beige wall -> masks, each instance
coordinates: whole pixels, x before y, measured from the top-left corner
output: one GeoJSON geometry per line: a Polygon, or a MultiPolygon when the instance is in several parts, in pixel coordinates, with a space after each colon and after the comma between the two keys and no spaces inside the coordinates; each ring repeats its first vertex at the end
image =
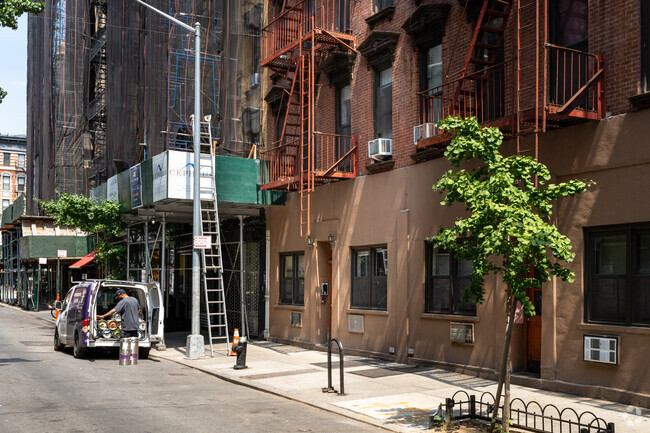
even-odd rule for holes
{"type": "MultiPolygon", "coordinates": [[[[441,196],[430,187],[449,167],[445,159],[441,158],[403,168],[316,188],[312,198],[312,237],[317,243],[311,250],[299,232],[299,197],[296,193],[289,194],[286,206],[269,208],[266,221],[271,232],[271,337],[310,344],[324,343],[327,337],[327,303],[323,304],[317,288],[327,277],[329,246],[328,233],[335,235],[336,243],[332,249],[332,280],[330,286],[333,307],[332,336],[340,339],[345,348],[387,357],[391,346],[396,348],[396,359],[406,361],[408,347],[414,350],[414,362],[428,362],[491,374],[498,364],[503,343],[503,286],[495,277],[487,278],[488,292],[486,303],[477,307],[477,317],[424,314],[425,268],[425,238],[437,232],[439,226],[452,224],[460,209],[440,207],[441,196]],[[383,312],[350,309],[351,247],[383,245],[388,245],[388,310],[383,312]],[[306,252],[305,307],[278,306],[279,252],[306,252]],[[452,320],[475,323],[475,345],[450,344],[449,324],[452,320]],[[349,314],[364,316],[364,333],[348,333],[349,314]],[[289,311],[303,311],[303,327],[289,327],[289,311]]],[[[552,281],[543,286],[543,306],[541,383],[553,388],[565,383],[564,389],[628,401],[647,398],[650,393],[650,374],[645,371],[650,329],[584,324],[583,227],[650,221],[650,204],[647,181],[650,177],[650,145],[646,132],[650,121],[650,109],[546,133],[540,140],[540,160],[548,165],[555,182],[576,178],[593,179],[598,184],[579,197],[563,199],[557,205],[554,222],[572,240],[576,257],[570,266],[576,275],[574,284],[552,281]],[[609,366],[582,361],[582,346],[584,333],[620,336],[620,365],[609,366]]],[[[524,343],[524,325],[517,325],[513,339],[513,366],[516,371],[523,369],[524,343]]],[[[506,143],[503,149],[513,149],[513,143],[506,143]]],[[[525,142],[521,145],[531,147],[533,142],[525,142]]]]}

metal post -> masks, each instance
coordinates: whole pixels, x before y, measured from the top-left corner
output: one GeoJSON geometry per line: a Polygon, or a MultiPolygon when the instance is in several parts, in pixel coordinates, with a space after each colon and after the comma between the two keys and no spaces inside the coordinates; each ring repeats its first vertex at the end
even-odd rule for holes
{"type": "MultiPolygon", "coordinates": [[[[194,33],[195,34],[194,99],[194,116],[193,135],[194,157],[193,226],[193,240],[202,235],[201,216],[200,189],[200,122],[201,118],[200,89],[200,24],[196,21],[194,33]]],[[[205,352],[204,339],[200,332],[200,250],[194,247],[193,251],[192,274],[192,322],[191,327],[192,333],[187,338],[187,345],[186,354],[191,359],[195,359],[203,356],[205,352]]]]}
{"type": "MultiPolygon", "coordinates": [[[[141,282],[149,282],[152,277],[152,273],[150,257],[149,238],[149,234],[148,221],[145,221],[144,235],[145,241],[145,279],[141,282]]],[[[155,249],[155,244],[154,247],[155,249]]],[[[142,279],[142,274],[141,277],[142,279]]]]}
{"type": "Polygon", "coordinates": [[[268,340],[270,333],[270,290],[269,283],[270,261],[270,230],[266,230],[265,243],[265,276],[264,280],[265,288],[265,296],[264,294],[265,304],[264,339],[268,340]]]}
{"type": "Polygon", "coordinates": [[[130,249],[131,239],[130,235],[131,227],[131,223],[128,223],[126,231],[127,235],[127,255],[126,280],[130,280],[130,249]]]}
{"type": "Polygon", "coordinates": [[[247,326],[245,291],[244,276],[244,254],[243,250],[244,246],[243,237],[243,216],[239,215],[240,229],[239,247],[240,255],[240,309],[241,335],[249,338],[247,326]]]}
{"type": "Polygon", "coordinates": [[[41,265],[39,261],[38,271],[38,275],[36,295],[35,310],[35,311],[39,311],[40,294],[41,286],[41,265]]]}
{"type": "Polygon", "coordinates": [[[166,247],[166,225],[165,216],[163,213],[162,218],[162,229],[163,233],[162,237],[161,258],[161,267],[160,282],[164,297],[165,297],[164,303],[165,309],[165,318],[167,318],[169,303],[169,291],[167,286],[167,282],[166,247]]]}
{"type": "MultiPolygon", "coordinates": [[[[140,4],[163,16],[194,34],[195,38],[194,93],[194,114],[193,137],[194,154],[193,211],[193,239],[201,234],[200,187],[200,129],[201,109],[200,99],[201,95],[200,68],[200,23],[196,22],[194,28],[140,0],[135,0],[140,4]]],[[[192,301],[191,334],[187,336],[186,345],[186,356],[191,359],[196,359],[204,355],[205,351],[204,339],[200,332],[200,251],[194,247],[193,252],[192,275],[192,301]]]]}

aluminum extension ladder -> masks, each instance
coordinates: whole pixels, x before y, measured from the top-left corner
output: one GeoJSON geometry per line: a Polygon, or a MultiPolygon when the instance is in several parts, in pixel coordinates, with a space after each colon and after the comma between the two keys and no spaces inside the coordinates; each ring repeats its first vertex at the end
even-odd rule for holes
{"type": "Polygon", "coordinates": [[[201,153],[199,170],[201,175],[200,184],[202,235],[210,237],[210,248],[201,250],[202,277],[208,333],[211,356],[215,356],[213,343],[226,342],[227,354],[230,354],[231,347],[228,330],[223,273],[223,264],[219,215],[215,185],[214,148],[210,124],[210,118],[206,116],[206,121],[201,123],[201,153]]]}

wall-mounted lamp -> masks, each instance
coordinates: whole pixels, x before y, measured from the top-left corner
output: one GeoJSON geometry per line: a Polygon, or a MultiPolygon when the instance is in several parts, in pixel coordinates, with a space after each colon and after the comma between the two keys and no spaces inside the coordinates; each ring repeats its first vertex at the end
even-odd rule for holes
{"type": "Polygon", "coordinates": [[[330,233],[328,236],[329,244],[330,242],[331,246],[334,246],[336,242],[334,235],[330,233]]]}
{"type": "Polygon", "coordinates": [[[314,243],[312,238],[310,237],[312,236],[308,236],[307,239],[307,244],[309,248],[312,248],[314,243]]]}

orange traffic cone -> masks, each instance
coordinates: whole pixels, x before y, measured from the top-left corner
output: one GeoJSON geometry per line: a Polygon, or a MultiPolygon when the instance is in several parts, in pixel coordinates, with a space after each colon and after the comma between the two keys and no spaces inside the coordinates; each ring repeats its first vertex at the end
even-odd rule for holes
{"type": "Polygon", "coordinates": [[[234,333],[233,339],[233,343],[231,346],[231,350],[230,354],[231,356],[235,356],[236,354],[234,347],[238,344],[239,340],[239,333],[238,328],[235,328],[234,333]]]}

